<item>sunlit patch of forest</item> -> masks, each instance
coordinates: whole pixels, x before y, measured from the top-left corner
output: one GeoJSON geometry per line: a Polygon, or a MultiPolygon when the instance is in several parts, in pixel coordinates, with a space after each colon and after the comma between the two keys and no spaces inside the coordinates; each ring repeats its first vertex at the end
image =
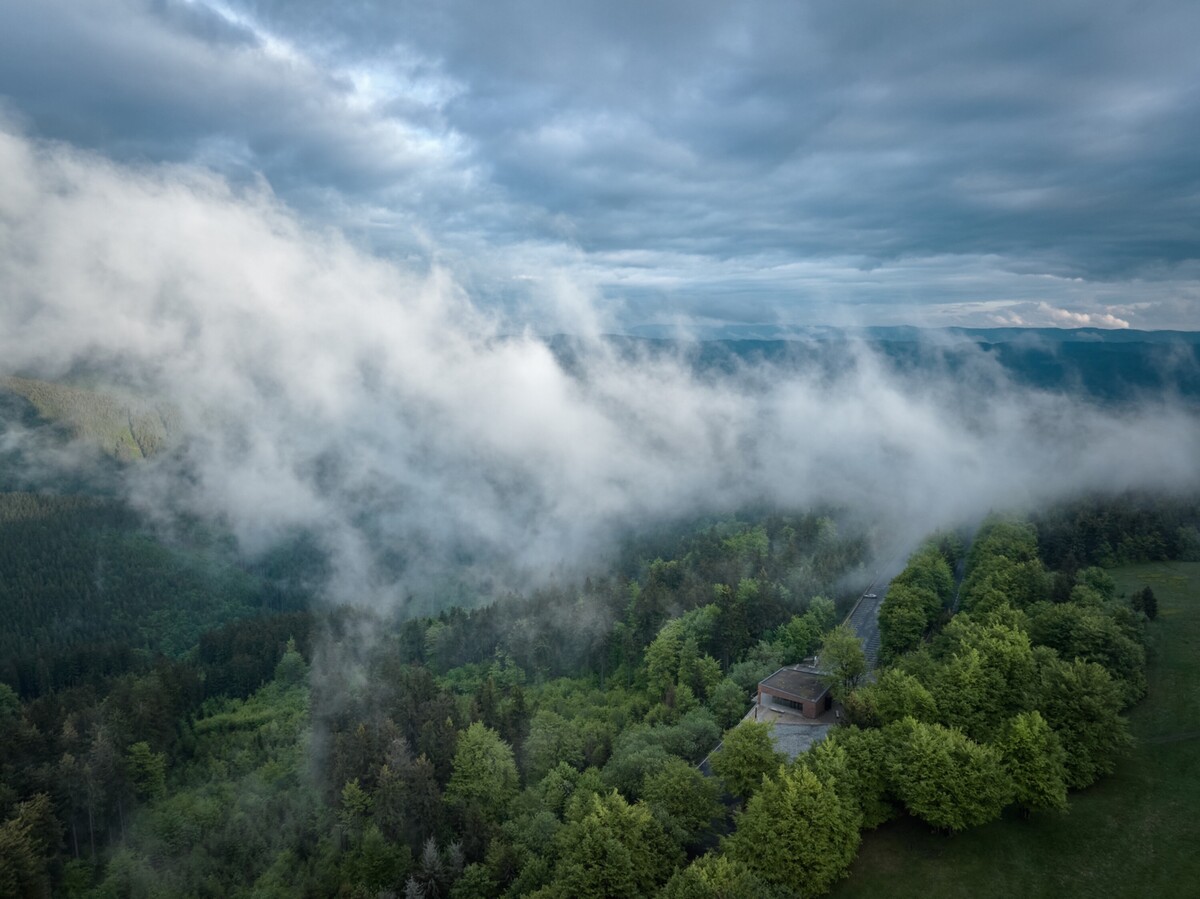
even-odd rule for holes
{"type": "Polygon", "coordinates": [[[179,410],[168,403],[155,404],[132,396],[124,396],[110,389],[97,389],[34,379],[5,376],[0,378],[0,393],[26,400],[41,419],[60,423],[75,437],[82,438],[115,458],[126,461],[150,457],[165,448],[169,439],[179,431],[179,410]]]}

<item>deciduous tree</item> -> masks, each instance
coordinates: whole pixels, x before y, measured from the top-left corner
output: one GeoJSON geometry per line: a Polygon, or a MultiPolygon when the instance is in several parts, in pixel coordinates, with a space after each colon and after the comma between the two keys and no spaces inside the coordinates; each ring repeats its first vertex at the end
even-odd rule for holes
{"type": "Polygon", "coordinates": [[[999,750],[976,743],[957,730],[908,718],[887,728],[892,750],[888,770],[889,778],[896,793],[910,813],[936,828],[955,831],[985,823],[996,818],[1012,796],[1011,784],[1002,766],[999,750]]]}
{"type": "Polygon", "coordinates": [[[696,860],[686,868],[675,873],[660,895],[660,899],[761,899],[769,899],[776,892],[762,880],[744,863],[733,859],[728,856],[711,853],[696,860]]]}
{"type": "Polygon", "coordinates": [[[1059,739],[1038,711],[1034,710],[1014,716],[1005,726],[998,744],[1002,757],[1002,763],[1012,786],[1014,801],[1028,813],[1043,810],[1063,810],[1067,809],[1066,759],[1059,739]]]}
{"type": "Polygon", "coordinates": [[[721,778],[729,792],[744,799],[750,798],[761,784],[763,777],[776,771],[785,757],[775,750],[772,740],[770,723],[743,722],[725,733],[722,747],[710,758],[713,771],[721,778]]]}
{"type": "Polygon", "coordinates": [[[860,818],[856,806],[837,792],[831,781],[823,781],[807,767],[787,768],[781,765],[774,776],[766,778],[738,818],[736,832],[726,841],[726,850],[731,858],[744,864],[768,884],[783,887],[800,897],[820,896],[847,871],[858,847],[860,818]]]}
{"type": "Polygon", "coordinates": [[[861,680],[867,671],[867,662],[861,641],[847,625],[841,625],[826,633],[820,653],[820,662],[826,673],[823,679],[838,700],[844,699],[861,680]]]}
{"type": "Polygon", "coordinates": [[[1039,653],[1039,686],[1035,704],[1058,737],[1066,754],[1066,778],[1068,787],[1078,789],[1089,785],[1100,777],[1113,771],[1117,760],[1131,745],[1127,721],[1119,715],[1123,702],[1120,688],[1100,665],[1077,659],[1068,662],[1060,659],[1049,649],[1039,653]]]}
{"type": "Polygon", "coordinates": [[[498,820],[519,789],[519,780],[512,749],[493,731],[477,721],[461,733],[453,762],[453,771],[444,797],[451,806],[461,810],[474,806],[486,820],[498,820]]]}
{"type": "Polygon", "coordinates": [[[651,896],[669,876],[673,866],[683,857],[644,804],[631,805],[615,790],[603,796],[593,796],[582,817],[568,823],[558,836],[559,861],[555,873],[554,888],[550,895],[573,899],[614,899],[618,897],[651,896]]]}
{"type": "Polygon", "coordinates": [[[735,725],[743,716],[749,708],[751,703],[746,691],[730,678],[726,678],[717,685],[709,699],[708,705],[720,727],[726,729],[735,725]]]}
{"type": "Polygon", "coordinates": [[[675,842],[686,848],[697,844],[711,832],[713,821],[724,817],[725,809],[718,800],[718,787],[714,780],[703,775],[694,767],[681,759],[672,758],[657,771],[647,775],[641,793],[642,799],[675,842]]]}

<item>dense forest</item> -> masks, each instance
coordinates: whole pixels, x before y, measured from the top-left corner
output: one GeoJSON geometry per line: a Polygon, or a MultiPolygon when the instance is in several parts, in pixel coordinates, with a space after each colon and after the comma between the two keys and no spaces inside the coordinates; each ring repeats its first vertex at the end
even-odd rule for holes
{"type": "Polygon", "coordinates": [[[158,652],[174,658],[194,646],[204,633],[235,619],[262,611],[299,610],[308,606],[308,593],[294,584],[269,577],[261,564],[252,568],[231,564],[228,543],[193,523],[168,544],[153,537],[130,509],[112,500],[89,497],[0,493],[0,606],[5,612],[0,631],[0,679],[28,699],[143,666],[158,652]]]}
{"type": "Polygon", "coordinates": [[[1145,692],[1144,631],[1156,610],[1152,591],[1119,597],[1103,566],[1127,560],[1195,557],[1200,506],[1180,500],[1132,496],[1075,503],[1025,519],[992,518],[976,533],[930,537],[892,582],[880,613],[881,667],[869,677],[839,622],[869,579],[869,541],[831,512],[729,519],[632,546],[616,572],[406,622],[367,610],[321,606],[286,573],[302,546],[254,564],[236,562],[225,540],[197,526],[177,528],[168,540],[112,500],[26,494],[0,496],[0,647],[0,896],[514,896],[818,896],[845,873],[863,831],[903,812],[947,833],[994,820],[1007,806],[1042,815],[1067,808],[1069,794],[1109,772],[1129,741],[1121,713],[1145,692]],[[812,750],[791,760],[775,747],[768,724],[742,722],[759,679],[821,651],[845,721],[812,750]]]}

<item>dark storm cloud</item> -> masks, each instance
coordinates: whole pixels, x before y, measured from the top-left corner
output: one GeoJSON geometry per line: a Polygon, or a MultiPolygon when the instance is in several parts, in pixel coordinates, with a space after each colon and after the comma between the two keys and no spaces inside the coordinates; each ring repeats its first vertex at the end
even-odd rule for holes
{"type": "Polygon", "coordinates": [[[521,200],[567,214],[584,248],[691,248],[703,253],[859,254],[877,258],[945,253],[1010,254],[1061,274],[1108,277],[1197,256],[1196,196],[1200,173],[1192,148],[1200,135],[1199,66],[1190,35],[1200,32],[1200,10],[1192,3],[1010,3],[964,8],[948,3],[794,4],[438,4],[434,13],[413,5],[353,5],[351,14],[318,16],[291,2],[252,5],[272,25],[312,39],[315,31],[340,33],[348,53],[366,41],[423,46],[468,87],[448,107],[449,120],[479,146],[497,181],[521,200]]]}
{"type": "Polygon", "coordinates": [[[1032,2],[751,2],[367,2],[120,0],[85,4],[8,2],[0,42],[0,90],[38,132],[127,157],[199,161],[228,172],[262,173],[288,201],[385,249],[419,247],[424,239],[479,268],[478,283],[499,294],[525,264],[567,272],[633,308],[683,308],[701,294],[706,314],[742,317],[867,306],[909,319],[953,313],[986,321],[993,307],[1027,315],[1040,304],[1075,315],[1115,316],[1142,326],[1188,326],[1195,321],[1196,266],[1200,251],[1200,56],[1194,50],[1200,6],[1185,0],[1131,3],[1032,2]]]}
{"type": "Polygon", "coordinates": [[[331,192],[350,196],[404,190],[435,196],[469,176],[437,121],[382,115],[359,100],[352,72],[331,70],[286,43],[261,34],[228,12],[178,0],[118,0],[85,4],[57,0],[6,3],[0,38],[0,89],[18,114],[42,134],[134,161],[200,161],[228,174],[265,175],[276,189],[309,207],[331,192]]]}

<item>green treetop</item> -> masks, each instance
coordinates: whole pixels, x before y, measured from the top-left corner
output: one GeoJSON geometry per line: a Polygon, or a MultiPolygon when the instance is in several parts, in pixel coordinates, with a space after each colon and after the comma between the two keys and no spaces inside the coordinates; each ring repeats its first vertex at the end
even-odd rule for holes
{"type": "Polygon", "coordinates": [[[446,801],[453,806],[463,807],[474,806],[486,819],[498,820],[519,790],[519,779],[512,749],[496,732],[476,721],[459,735],[457,750],[452,763],[452,772],[445,794],[446,801]]]}

